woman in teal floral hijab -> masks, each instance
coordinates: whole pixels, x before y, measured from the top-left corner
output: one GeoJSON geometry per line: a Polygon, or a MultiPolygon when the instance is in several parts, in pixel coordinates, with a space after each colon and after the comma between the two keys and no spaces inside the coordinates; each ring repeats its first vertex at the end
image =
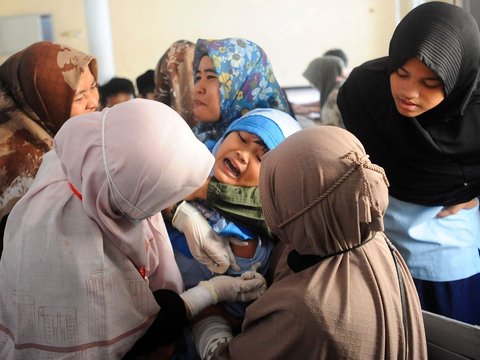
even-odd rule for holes
{"type": "Polygon", "coordinates": [[[246,39],[234,38],[227,39],[215,40],[198,39],[196,43],[194,59],[195,89],[194,100],[195,104],[194,108],[198,108],[199,104],[203,101],[198,79],[199,67],[201,61],[204,56],[209,56],[218,80],[220,103],[220,117],[214,118],[202,119],[195,110],[195,114],[200,122],[196,129],[197,135],[208,147],[209,142],[218,140],[232,121],[240,117],[250,110],[257,108],[273,108],[289,112],[289,106],[285,94],[275,78],[272,67],[264,51],[256,44],[246,39]]]}

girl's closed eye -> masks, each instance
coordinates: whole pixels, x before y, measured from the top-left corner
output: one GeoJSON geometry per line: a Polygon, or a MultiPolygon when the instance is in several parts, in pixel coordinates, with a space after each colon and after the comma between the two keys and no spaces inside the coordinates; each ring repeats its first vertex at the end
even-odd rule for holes
{"type": "Polygon", "coordinates": [[[404,69],[400,68],[396,70],[397,74],[400,78],[407,78],[409,74],[404,69]]]}
{"type": "Polygon", "coordinates": [[[238,136],[243,143],[247,143],[247,142],[244,137],[243,138],[240,132],[237,132],[238,136]]]}
{"type": "Polygon", "coordinates": [[[434,89],[434,88],[443,87],[443,83],[441,80],[433,79],[426,79],[424,82],[424,84],[426,87],[434,89]]]}
{"type": "Polygon", "coordinates": [[[262,157],[269,151],[269,149],[262,139],[261,139],[257,137],[253,139],[253,141],[258,147],[257,157],[260,162],[261,162],[262,157]]]}

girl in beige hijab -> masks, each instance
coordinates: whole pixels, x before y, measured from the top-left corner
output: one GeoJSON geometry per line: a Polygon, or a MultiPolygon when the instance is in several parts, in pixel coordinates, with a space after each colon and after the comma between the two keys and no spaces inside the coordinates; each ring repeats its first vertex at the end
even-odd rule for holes
{"type": "Polygon", "coordinates": [[[402,258],[383,233],[383,217],[388,201],[387,181],[383,169],[370,162],[360,142],[347,131],[337,127],[324,126],[306,129],[291,136],[263,158],[260,179],[260,194],[267,223],[282,242],[284,249],[276,265],[273,283],[266,293],[248,307],[241,334],[233,338],[225,332],[218,317],[216,323],[197,322],[193,330],[199,352],[203,358],[226,359],[427,359],[426,346],[421,310],[412,279],[402,258]]]}

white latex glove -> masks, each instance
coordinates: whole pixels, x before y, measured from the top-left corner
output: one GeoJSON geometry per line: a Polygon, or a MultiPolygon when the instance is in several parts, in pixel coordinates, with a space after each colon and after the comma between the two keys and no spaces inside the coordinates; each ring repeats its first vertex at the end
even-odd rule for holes
{"type": "Polygon", "coordinates": [[[219,236],[211,227],[200,211],[190,204],[184,201],[177,207],[171,223],[175,228],[184,233],[190,250],[195,259],[206,266],[211,271],[218,274],[222,274],[226,272],[230,266],[236,271],[240,270],[230,246],[230,239],[219,236]]]}
{"type": "Polygon", "coordinates": [[[261,296],[266,291],[267,287],[266,281],[263,276],[259,273],[251,271],[248,271],[243,273],[240,277],[222,276],[216,276],[209,280],[200,282],[199,285],[209,288],[214,295],[217,302],[233,302],[237,301],[246,302],[254,300],[261,296]]]}
{"type": "Polygon", "coordinates": [[[223,275],[214,277],[207,281],[202,281],[195,287],[188,290],[180,295],[188,308],[192,317],[207,307],[215,304],[219,302],[227,302],[240,301],[244,302],[254,300],[261,296],[267,289],[266,281],[261,274],[251,271],[247,271],[239,277],[234,277],[223,275]]]}
{"type": "Polygon", "coordinates": [[[202,360],[208,360],[212,357],[219,344],[228,343],[233,337],[231,328],[226,320],[219,316],[212,316],[204,319],[193,325],[192,332],[197,352],[202,360]]]}

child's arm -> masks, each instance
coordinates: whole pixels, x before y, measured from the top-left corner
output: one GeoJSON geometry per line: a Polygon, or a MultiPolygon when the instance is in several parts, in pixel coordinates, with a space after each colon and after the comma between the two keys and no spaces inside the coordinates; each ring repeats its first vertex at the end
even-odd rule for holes
{"type": "Polygon", "coordinates": [[[246,244],[244,245],[238,245],[232,242],[231,241],[230,246],[234,255],[238,257],[241,257],[246,259],[250,259],[254,257],[259,242],[258,239],[251,239],[247,241],[242,241],[246,244]]]}

